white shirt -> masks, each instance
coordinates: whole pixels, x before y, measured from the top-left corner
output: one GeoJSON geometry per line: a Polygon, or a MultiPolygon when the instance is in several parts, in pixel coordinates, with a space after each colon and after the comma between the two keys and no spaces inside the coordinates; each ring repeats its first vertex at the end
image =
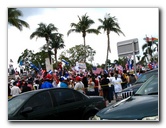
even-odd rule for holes
{"type": "Polygon", "coordinates": [[[14,96],[15,96],[21,93],[21,91],[19,87],[17,86],[13,86],[11,89],[11,95],[14,96]]]}
{"type": "Polygon", "coordinates": [[[84,91],[83,92],[84,88],[84,84],[80,81],[76,83],[74,87],[74,90],[77,90],[81,92],[82,94],[84,91]]]}
{"type": "Polygon", "coordinates": [[[110,83],[109,86],[110,88],[112,84],[113,86],[113,82],[112,82],[114,78],[115,80],[115,77],[110,77],[109,79],[110,83]]]}
{"type": "Polygon", "coordinates": [[[88,86],[88,91],[93,92],[95,91],[94,86],[95,88],[95,83],[92,81],[88,86]]]}
{"type": "Polygon", "coordinates": [[[118,79],[113,78],[112,81],[112,82],[114,86],[115,93],[123,91],[122,90],[122,86],[121,85],[122,81],[121,78],[116,78],[118,79]]]}

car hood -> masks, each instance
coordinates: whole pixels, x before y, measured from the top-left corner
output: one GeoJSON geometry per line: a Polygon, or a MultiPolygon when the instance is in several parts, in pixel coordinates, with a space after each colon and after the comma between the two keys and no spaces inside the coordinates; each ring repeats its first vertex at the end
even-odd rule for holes
{"type": "Polygon", "coordinates": [[[158,95],[148,95],[144,96],[135,96],[129,97],[118,102],[99,111],[96,115],[97,117],[98,115],[101,119],[118,120],[140,120],[145,117],[158,115],[158,95]]]}

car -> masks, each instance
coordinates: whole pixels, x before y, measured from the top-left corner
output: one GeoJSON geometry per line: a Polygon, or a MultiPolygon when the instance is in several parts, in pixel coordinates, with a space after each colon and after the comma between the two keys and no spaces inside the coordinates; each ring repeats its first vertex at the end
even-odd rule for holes
{"type": "Polygon", "coordinates": [[[35,90],[23,93],[16,96],[8,100],[8,119],[9,121],[16,120],[89,120],[100,110],[107,106],[106,105],[104,98],[101,96],[88,96],[76,90],[69,88],[51,88],[47,89],[43,89],[35,90]]]}
{"type": "Polygon", "coordinates": [[[158,73],[158,69],[152,69],[154,70],[147,71],[147,72],[142,74],[133,85],[133,86],[123,89],[121,93],[122,99],[123,99],[135,94],[136,91],[141,87],[143,83],[147,81],[151,76],[158,73]]]}
{"type": "Polygon", "coordinates": [[[134,96],[130,96],[120,101],[110,105],[103,109],[98,112],[92,119],[93,120],[109,120],[128,121],[150,121],[159,121],[159,103],[158,88],[158,74],[155,74],[149,78],[137,91],[134,96]]]}

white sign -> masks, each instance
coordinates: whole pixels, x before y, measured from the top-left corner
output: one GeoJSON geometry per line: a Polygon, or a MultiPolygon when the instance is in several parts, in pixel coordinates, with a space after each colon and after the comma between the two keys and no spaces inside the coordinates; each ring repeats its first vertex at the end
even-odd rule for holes
{"type": "Polygon", "coordinates": [[[86,64],[84,63],[80,63],[76,62],[76,67],[78,67],[80,69],[86,69],[86,64]]]}

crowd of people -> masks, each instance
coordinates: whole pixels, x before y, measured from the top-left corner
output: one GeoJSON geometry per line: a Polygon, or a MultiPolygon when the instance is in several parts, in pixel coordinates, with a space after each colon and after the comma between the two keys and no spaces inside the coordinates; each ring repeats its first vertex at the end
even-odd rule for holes
{"type": "Polygon", "coordinates": [[[75,90],[77,90],[89,96],[103,96],[109,103],[113,100],[118,100],[118,94],[125,88],[132,85],[137,79],[141,74],[141,72],[139,72],[135,76],[134,71],[126,72],[128,71],[124,70],[120,74],[118,70],[116,70],[106,73],[104,71],[99,74],[93,74],[92,72],[87,74],[81,73],[78,74],[74,73],[69,73],[67,70],[63,75],[59,75],[59,74],[58,70],[55,70],[51,73],[45,71],[42,75],[36,74],[31,75],[33,74],[23,75],[16,71],[15,78],[10,78],[8,82],[8,96],[9,98],[25,92],[30,91],[41,89],[50,88],[71,88],[75,90]]]}

